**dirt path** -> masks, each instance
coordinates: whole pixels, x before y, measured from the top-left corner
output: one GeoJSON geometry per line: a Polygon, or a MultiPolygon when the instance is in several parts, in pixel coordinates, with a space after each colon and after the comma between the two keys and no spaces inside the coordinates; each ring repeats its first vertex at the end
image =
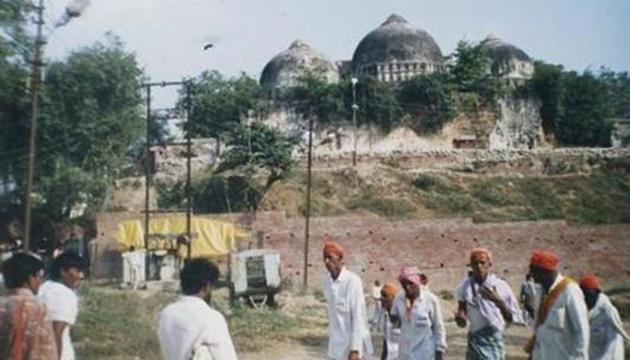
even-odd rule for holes
{"type": "MultiPolygon", "coordinates": [[[[327,343],[327,339],[322,338],[316,340],[305,342],[293,341],[286,343],[282,343],[274,344],[269,348],[259,352],[241,354],[240,359],[247,360],[320,360],[325,358],[327,343]]],[[[505,340],[508,360],[523,360],[528,358],[522,349],[529,335],[529,329],[522,327],[512,327],[506,331],[505,340]]],[[[457,328],[452,320],[446,322],[447,339],[449,347],[444,359],[464,359],[466,347],[466,334],[465,330],[457,328]]],[[[375,350],[371,360],[380,359],[380,355],[382,347],[382,335],[372,333],[372,339],[375,350]]]]}

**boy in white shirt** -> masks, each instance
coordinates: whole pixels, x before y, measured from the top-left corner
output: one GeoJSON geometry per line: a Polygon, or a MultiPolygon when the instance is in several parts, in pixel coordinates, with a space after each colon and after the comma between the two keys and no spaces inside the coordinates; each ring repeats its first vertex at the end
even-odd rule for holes
{"type": "Polygon", "coordinates": [[[71,327],[75,324],[78,312],[78,298],[75,292],[82,277],[83,262],[77,253],[69,251],[63,253],[53,260],[51,271],[51,280],[47,280],[40,288],[37,296],[44,301],[49,310],[53,325],[53,329],[59,354],[60,360],[72,360],[76,359],[74,350],[70,334],[71,327]]]}

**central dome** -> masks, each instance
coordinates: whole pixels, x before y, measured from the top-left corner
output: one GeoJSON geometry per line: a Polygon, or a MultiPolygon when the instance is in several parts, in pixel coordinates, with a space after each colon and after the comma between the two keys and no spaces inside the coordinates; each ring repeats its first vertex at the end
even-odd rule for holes
{"type": "Polygon", "coordinates": [[[354,72],[359,75],[370,75],[379,77],[382,81],[393,81],[402,80],[417,74],[443,71],[443,58],[441,50],[431,35],[422,29],[411,27],[403,17],[393,14],[382,25],[368,34],[362,39],[354,53],[352,63],[354,72]]]}

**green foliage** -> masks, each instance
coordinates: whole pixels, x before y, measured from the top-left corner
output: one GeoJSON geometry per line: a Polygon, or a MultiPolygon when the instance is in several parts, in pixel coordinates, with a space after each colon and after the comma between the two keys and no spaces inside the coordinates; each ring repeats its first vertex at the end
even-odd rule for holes
{"type": "MultiPolygon", "coordinates": [[[[216,213],[240,211],[256,211],[265,194],[275,182],[288,176],[295,164],[292,155],[298,139],[285,136],[277,130],[260,123],[252,123],[251,126],[237,125],[231,131],[226,143],[227,150],[222,154],[220,162],[214,174],[193,185],[192,192],[194,211],[198,213],[216,213]]],[[[168,189],[160,189],[158,201],[160,207],[180,207],[184,200],[183,196],[184,192],[183,183],[179,183],[168,189]]]]}
{"type": "Polygon", "coordinates": [[[564,77],[565,89],[563,100],[564,113],[558,119],[556,130],[557,139],[564,144],[583,146],[609,146],[612,127],[608,120],[613,114],[611,104],[609,100],[605,84],[588,71],[581,75],[574,72],[568,72],[564,77]]]}
{"type": "MultiPolygon", "coordinates": [[[[236,125],[241,123],[242,119],[248,116],[250,110],[260,115],[264,109],[265,92],[260,86],[256,80],[244,74],[234,78],[226,78],[216,71],[202,73],[199,77],[190,83],[191,95],[191,112],[190,116],[192,136],[218,138],[222,140],[227,138],[231,129],[236,125]]],[[[181,93],[179,106],[184,108],[186,99],[186,93],[181,93]]]]}
{"type": "Polygon", "coordinates": [[[42,103],[42,114],[38,131],[38,152],[36,172],[37,177],[36,190],[45,198],[45,205],[38,209],[55,218],[67,216],[70,208],[80,200],[97,203],[103,198],[105,185],[126,162],[127,149],[142,132],[144,122],[142,118],[140,88],[142,73],[133,54],[126,52],[118,39],[110,36],[105,43],[98,43],[75,51],[64,61],[53,62],[48,68],[42,103]]]}
{"type": "Polygon", "coordinates": [[[538,61],[535,64],[535,69],[533,77],[529,82],[529,86],[533,92],[541,101],[540,113],[543,121],[543,129],[548,133],[553,133],[556,129],[556,124],[558,120],[563,113],[563,100],[564,93],[563,72],[563,67],[559,65],[553,65],[538,61]]]}
{"type": "Polygon", "coordinates": [[[451,119],[454,114],[454,106],[453,101],[452,86],[445,75],[439,74],[433,74],[424,76],[418,76],[411,80],[404,82],[399,89],[398,99],[406,113],[412,115],[412,127],[422,132],[434,132],[440,130],[444,123],[451,119]]]}
{"type": "Polygon", "coordinates": [[[460,41],[455,51],[452,56],[454,63],[449,74],[452,78],[452,82],[458,91],[463,92],[471,92],[477,94],[486,101],[491,101],[501,94],[503,90],[500,81],[490,73],[488,56],[484,48],[478,44],[473,44],[466,41],[460,41]]]}
{"type": "Polygon", "coordinates": [[[541,114],[545,131],[553,131],[559,143],[563,145],[580,146],[609,146],[612,126],[609,122],[610,117],[623,117],[630,114],[630,80],[627,73],[616,74],[610,71],[604,70],[598,75],[587,71],[581,74],[563,71],[562,67],[538,62],[535,66],[534,76],[529,83],[530,90],[542,100],[541,114]]]}
{"type": "Polygon", "coordinates": [[[388,131],[395,127],[400,121],[404,114],[404,110],[399,101],[395,88],[388,84],[367,77],[365,78],[360,78],[357,84],[357,96],[359,108],[358,112],[359,124],[367,123],[371,122],[375,124],[383,131],[388,131]]]}
{"type": "Polygon", "coordinates": [[[346,205],[346,208],[350,210],[364,209],[376,214],[386,217],[395,218],[408,217],[414,213],[415,208],[410,202],[404,199],[379,197],[366,192],[358,197],[350,200],[346,205]]]}
{"type": "Polygon", "coordinates": [[[290,90],[285,99],[293,103],[298,113],[306,119],[311,116],[315,117],[318,123],[324,125],[339,123],[348,118],[344,101],[344,86],[336,84],[329,84],[320,75],[314,74],[307,74],[299,79],[299,85],[290,90]]]}

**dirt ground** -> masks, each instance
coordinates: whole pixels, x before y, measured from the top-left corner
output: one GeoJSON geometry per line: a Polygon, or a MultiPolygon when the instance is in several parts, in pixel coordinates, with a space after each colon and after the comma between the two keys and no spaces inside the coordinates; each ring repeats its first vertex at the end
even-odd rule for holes
{"type": "MultiPolygon", "coordinates": [[[[308,336],[300,339],[291,339],[285,342],[271,344],[261,351],[240,353],[240,359],[247,360],[293,360],[297,359],[312,360],[325,358],[327,347],[325,308],[323,307],[311,312],[311,316],[318,317],[322,320],[316,324],[308,321],[307,325],[312,327],[308,336]]],[[[450,310],[455,308],[455,302],[442,300],[442,306],[445,317],[447,335],[448,349],[445,355],[444,359],[465,359],[466,341],[466,330],[458,328],[455,324],[450,310]]],[[[507,359],[519,360],[528,358],[522,349],[530,334],[530,329],[520,326],[513,326],[506,330],[506,341],[507,359]]],[[[382,335],[375,331],[371,331],[374,348],[374,353],[371,359],[379,359],[382,348],[382,335]]],[[[303,300],[293,298],[284,300],[289,312],[292,307],[302,307],[293,303],[303,300]]]]}

